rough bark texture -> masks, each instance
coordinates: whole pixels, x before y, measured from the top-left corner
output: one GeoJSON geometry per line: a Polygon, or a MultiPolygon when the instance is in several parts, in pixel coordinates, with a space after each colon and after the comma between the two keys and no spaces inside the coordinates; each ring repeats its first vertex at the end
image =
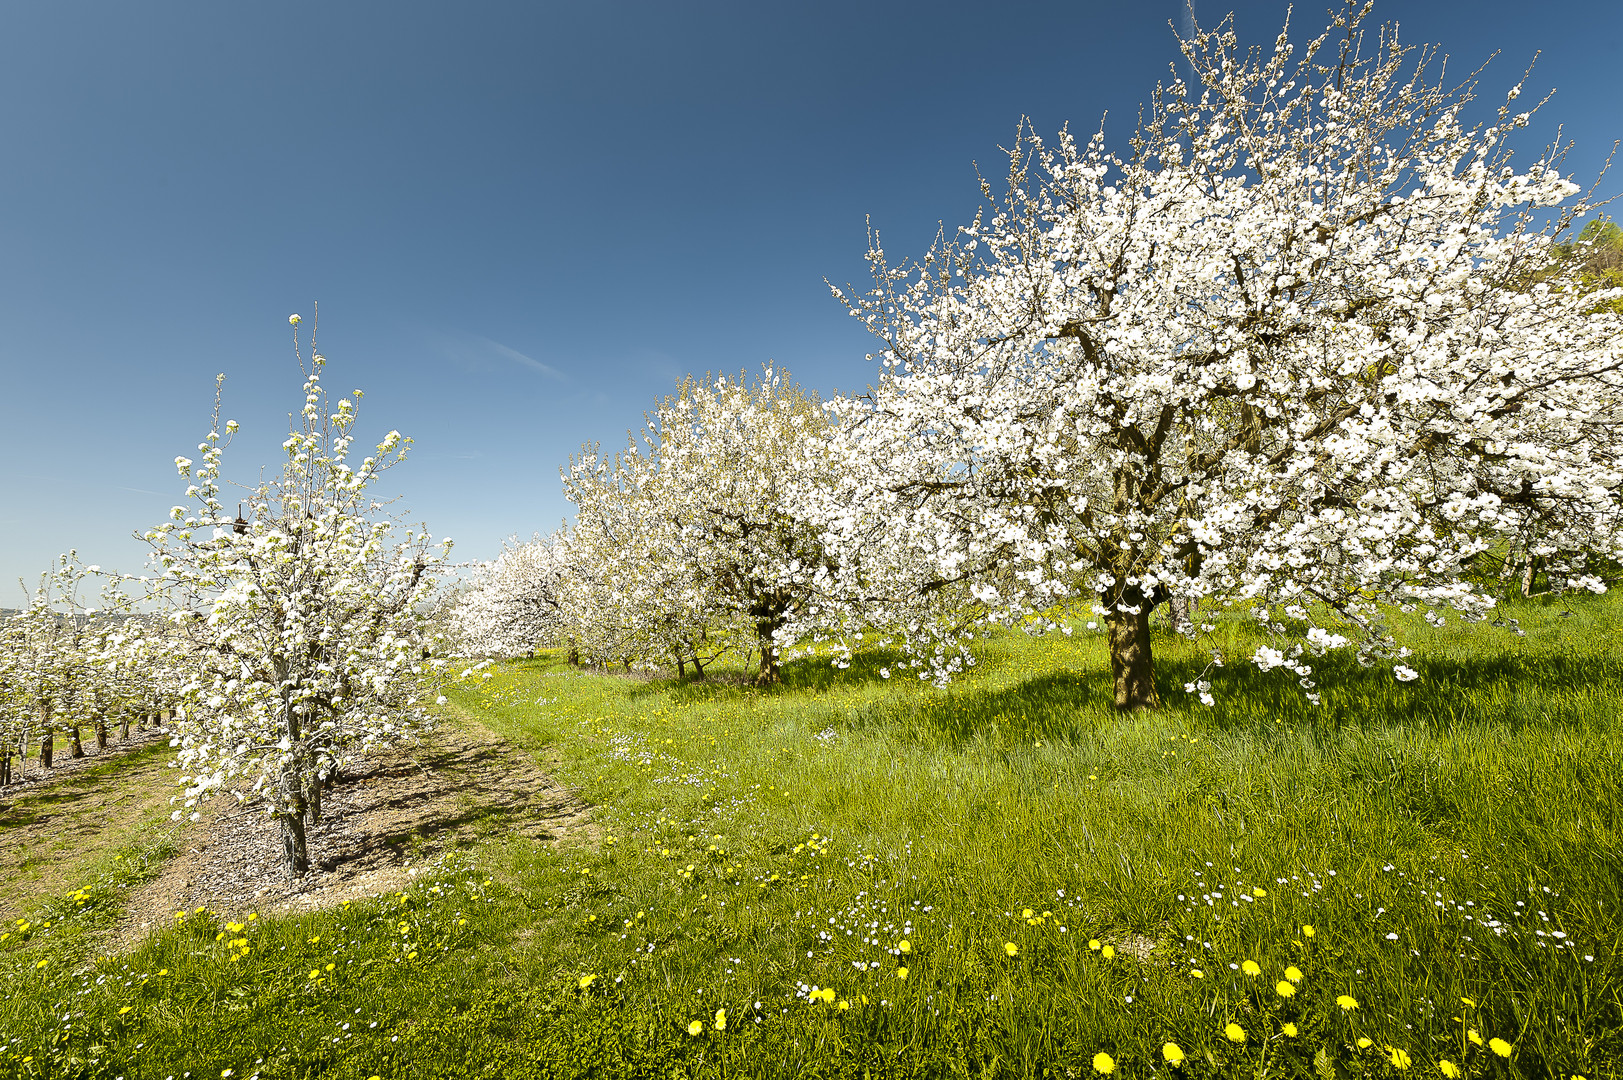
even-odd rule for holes
{"type": "Polygon", "coordinates": [[[51,769],[54,747],[54,734],[47,733],[41,740],[39,749],[40,767],[44,769],[51,769]]]}
{"type": "Polygon", "coordinates": [[[308,852],[303,811],[278,811],[277,817],[281,828],[284,866],[290,876],[297,877],[304,875],[309,869],[308,852]]]}
{"type": "Polygon", "coordinates": [[[1161,703],[1156,688],[1150,626],[1150,604],[1140,598],[1137,615],[1113,610],[1106,618],[1114,687],[1114,703],[1118,710],[1160,709],[1161,703]]]}
{"type": "Polygon", "coordinates": [[[95,721],[95,725],[96,741],[98,750],[103,750],[107,747],[108,739],[108,732],[105,717],[98,716],[95,721]]]}
{"type": "Polygon", "coordinates": [[[84,753],[79,725],[74,724],[71,729],[72,738],[71,751],[71,757],[76,759],[84,757],[84,753]]]}

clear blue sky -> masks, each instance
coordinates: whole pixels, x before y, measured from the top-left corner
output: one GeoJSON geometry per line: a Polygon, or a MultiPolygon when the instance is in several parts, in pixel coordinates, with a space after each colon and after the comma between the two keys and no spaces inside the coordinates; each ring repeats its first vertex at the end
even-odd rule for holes
{"type": "MultiPolygon", "coordinates": [[[[965,223],[978,204],[974,161],[993,173],[1022,113],[1048,134],[1065,121],[1091,132],[1108,109],[1117,141],[1173,58],[1179,0],[1119,3],[554,3],[90,4],[68,1],[7,6],[0,67],[0,461],[0,605],[16,606],[18,575],[35,576],[62,549],[134,572],[145,550],[130,534],[161,519],[184,491],[170,464],[206,432],[214,373],[227,372],[225,411],[245,428],[226,460],[229,475],[250,480],[276,457],[299,386],[285,317],[319,303],[331,384],[368,391],[360,414],[368,436],[395,427],[416,440],[414,455],[385,485],[464,558],[491,557],[505,535],[552,529],[566,515],[557,469],[587,439],[613,446],[684,373],[754,368],[772,358],[821,392],[866,386],[868,342],[822,284],[864,280],[865,216],[871,215],[892,255],[922,253],[939,222],[965,223]]],[[[1462,73],[1501,49],[1483,84],[1491,101],[1543,50],[1530,89],[1559,88],[1525,150],[1535,155],[1558,121],[1578,144],[1568,168],[1587,183],[1623,130],[1623,3],[1385,0],[1376,18],[1400,21],[1405,39],[1440,43],[1462,73]]],[[[1284,19],[1284,3],[1244,2],[1234,9],[1243,39],[1270,42],[1284,19]]],[[[1304,34],[1322,27],[1322,4],[1296,10],[1304,34]]],[[[1216,22],[1232,5],[1197,0],[1201,22],[1216,22]]]]}

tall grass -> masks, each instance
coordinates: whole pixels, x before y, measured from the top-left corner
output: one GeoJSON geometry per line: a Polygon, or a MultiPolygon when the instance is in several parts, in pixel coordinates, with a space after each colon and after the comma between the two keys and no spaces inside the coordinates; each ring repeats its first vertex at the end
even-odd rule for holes
{"type": "MultiPolygon", "coordinates": [[[[127,959],[33,968],[51,949],[49,933],[7,943],[1,1020],[17,1075],[235,1076],[686,1075],[1304,1075],[1620,1075],[1623,1063],[1618,706],[1623,699],[1622,606],[1607,596],[1574,611],[1526,603],[1510,611],[1524,630],[1414,626],[1416,683],[1337,659],[1322,664],[1317,707],[1288,679],[1230,661],[1210,710],[1181,693],[1210,655],[1172,637],[1157,641],[1166,710],[1123,717],[1110,708],[1107,656],[1097,635],[1000,636],[983,643],[970,676],[944,690],[882,674],[897,658],[873,651],[843,671],[811,658],[786,666],[783,686],[763,691],[726,676],[695,683],[583,673],[548,655],[456,693],[453,707],[550,761],[595,810],[590,836],[554,846],[516,839],[492,842],[396,898],[266,925],[191,914],[127,959]]],[[[1250,653],[1253,629],[1227,621],[1217,631],[1226,657],[1250,653]]]]}

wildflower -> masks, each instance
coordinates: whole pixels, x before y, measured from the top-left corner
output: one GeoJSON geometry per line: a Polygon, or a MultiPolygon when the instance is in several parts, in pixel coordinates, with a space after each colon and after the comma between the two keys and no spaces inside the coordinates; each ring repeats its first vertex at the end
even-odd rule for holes
{"type": "Polygon", "coordinates": [[[1388,1046],[1387,1048],[1389,1059],[1394,1068],[1402,1070],[1407,1069],[1413,1064],[1410,1056],[1404,1050],[1388,1046]]]}
{"type": "Polygon", "coordinates": [[[909,953],[911,948],[910,941],[905,939],[898,943],[898,951],[904,954],[909,953]]]}
{"type": "Polygon", "coordinates": [[[1253,889],[1253,896],[1257,898],[1262,898],[1267,896],[1267,893],[1265,889],[1259,887],[1253,889]]]}
{"type": "Polygon", "coordinates": [[[1438,1067],[1443,1076],[1449,1078],[1456,1078],[1460,1076],[1460,1070],[1458,1066],[1453,1063],[1448,1059],[1441,1059],[1438,1064],[1438,1067]]]}
{"type": "Polygon", "coordinates": [[[1257,963],[1251,960],[1247,960],[1243,962],[1241,969],[1247,976],[1255,977],[1261,975],[1261,968],[1257,963]]]}
{"type": "Polygon", "coordinates": [[[1004,943],[1004,951],[1008,956],[1013,957],[1017,955],[1019,951],[1018,947],[1015,943],[1009,942],[1004,943]]]}
{"type": "Polygon", "coordinates": [[[899,967],[896,973],[896,977],[900,980],[905,981],[907,978],[909,969],[905,967],[899,967]]]}
{"type": "Polygon", "coordinates": [[[1099,1052],[1094,1057],[1092,1063],[1094,1068],[1097,1073],[1107,1075],[1113,1072],[1115,1068],[1115,1062],[1106,1052],[1099,1052]]]}
{"type": "Polygon", "coordinates": [[[1101,947],[1101,942],[1097,939],[1091,939],[1088,943],[1089,950],[1098,951],[1101,947]]]}
{"type": "Polygon", "coordinates": [[[125,1006],[120,1008],[119,1015],[123,1015],[133,1010],[133,1006],[125,1006]]]}
{"type": "Polygon", "coordinates": [[[1276,993],[1283,998],[1289,998],[1295,995],[1296,989],[1290,982],[1281,980],[1276,985],[1276,993]]]}
{"type": "Polygon", "coordinates": [[[841,999],[839,1002],[837,1007],[839,1011],[847,1011],[850,1007],[849,1001],[845,999],[841,999]]]}
{"type": "Polygon", "coordinates": [[[1461,997],[1460,1002],[1468,1007],[1475,1007],[1476,1004],[1473,999],[1461,997]]]}
{"type": "Polygon", "coordinates": [[[1355,1041],[1359,1049],[1367,1049],[1374,1044],[1370,1038],[1361,1036],[1355,1041]]]}
{"type": "Polygon", "coordinates": [[[1478,1046],[1483,1046],[1483,1040],[1479,1033],[1474,1029],[1467,1029],[1467,1036],[1469,1041],[1478,1046]]]}
{"type": "Polygon", "coordinates": [[[1199,969],[1192,969],[1190,973],[1191,977],[1196,978],[1204,978],[1204,973],[1199,969]]]}
{"type": "Polygon", "coordinates": [[[726,1013],[725,1009],[718,1009],[714,1018],[714,1026],[716,1031],[723,1031],[726,1027],[726,1013]]]}
{"type": "Polygon", "coordinates": [[[1312,938],[1315,934],[1315,929],[1310,925],[1302,925],[1302,931],[1305,937],[1312,938]]]}
{"type": "Polygon", "coordinates": [[[1354,1011],[1360,1006],[1356,999],[1348,995],[1341,995],[1336,998],[1336,1004],[1345,1011],[1354,1011]]]}
{"type": "Polygon", "coordinates": [[[1488,1046],[1494,1053],[1503,1058],[1510,1058],[1512,1051],[1512,1045],[1503,1040],[1498,1038],[1489,1039],[1488,1046]]]}
{"type": "Polygon", "coordinates": [[[702,1021],[694,1020],[688,1026],[687,1031],[690,1036],[697,1036],[701,1034],[703,1029],[702,1021]]]}
{"type": "Polygon", "coordinates": [[[1293,983],[1300,983],[1303,979],[1303,973],[1297,968],[1293,966],[1288,966],[1284,972],[1286,979],[1293,983]]]}
{"type": "Polygon", "coordinates": [[[583,990],[588,988],[594,983],[597,978],[597,974],[588,974],[580,978],[578,982],[578,988],[583,990]]]}
{"type": "Polygon", "coordinates": [[[1169,1042],[1161,1048],[1161,1056],[1167,1059],[1167,1064],[1175,1066],[1183,1064],[1184,1053],[1183,1048],[1176,1043],[1169,1042]]]}
{"type": "Polygon", "coordinates": [[[1109,945],[1104,945],[1101,951],[1102,958],[1111,959],[1115,955],[1115,951],[1113,947],[1109,945]]]}
{"type": "Polygon", "coordinates": [[[1299,1036],[1299,1031],[1296,1025],[1291,1022],[1287,1022],[1282,1026],[1282,1030],[1285,1035],[1293,1038],[1299,1036]]]}
{"type": "Polygon", "coordinates": [[[1243,1044],[1246,1040],[1246,1033],[1237,1023],[1231,1022],[1224,1027],[1224,1035],[1231,1041],[1238,1044],[1243,1044]]]}

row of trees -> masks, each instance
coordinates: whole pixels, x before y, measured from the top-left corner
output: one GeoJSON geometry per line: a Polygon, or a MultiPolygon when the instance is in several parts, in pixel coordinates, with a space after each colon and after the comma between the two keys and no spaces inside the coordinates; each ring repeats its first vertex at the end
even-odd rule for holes
{"type": "Polygon", "coordinates": [[[198,448],[200,459],[176,458],[188,502],[174,507],[168,520],[143,534],[152,547],[151,573],[137,578],[103,574],[67,558],[44,579],[25,610],[0,624],[0,711],[5,741],[0,763],[33,744],[48,767],[56,735],[69,734],[78,753],[80,728],[93,727],[105,745],[108,717],[158,719],[176,751],[185,811],[222,790],[263,806],[281,833],[287,870],[300,875],[310,867],[305,823],[321,816],[321,794],[349,759],[428,729],[439,669],[429,599],[450,547],[394,520],[372,490],[381,473],[404,458],[408,441],[392,431],[362,460],[355,451],[356,393],[331,400],[322,382],[326,359],[313,350],[307,363],[298,340],[299,316],[292,316],[295,352],[305,377],[302,403],[280,469],[258,483],[229,490],[222,473],[224,452],[238,425],[221,421],[218,386],[213,423],[198,448]],[[96,606],[82,606],[80,593],[97,588],[96,606]]]}
{"type": "Polygon", "coordinates": [[[1219,604],[1246,610],[1277,639],[1251,657],[1261,668],[1287,667],[1314,694],[1313,657],[1342,647],[1412,678],[1384,615],[1393,608],[1480,622],[1494,603],[1479,583],[1488,566],[1541,566],[1554,589],[1603,589],[1595,565],[1623,554],[1623,328],[1604,223],[1558,244],[1596,204],[1560,173],[1561,147],[1517,169],[1506,140],[1530,121],[1513,86],[1492,119],[1467,127],[1475,81],[1451,87],[1429,73],[1435,55],[1363,29],[1367,9],[1346,12],[1301,48],[1282,32],[1272,49],[1242,51],[1229,23],[1181,42],[1195,79],[1162,86],[1123,151],[1063,131],[1051,146],[1025,125],[1008,153],[1008,187],[977,218],[915,262],[893,266],[874,237],[872,292],[838,297],[880,339],[878,383],[865,395],[816,404],[769,371],[764,379],[689,382],[652,414],[646,431],[615,457],[588,446],[563,475],[578,516],[573,529],[510,550],[471,586],[455,627],[471,653],[559,642],[597,659],[703,665],[726,650],[756,655],[763,682],[792,643],[827,637],[847,652],[873,633],[900,642],[921,672],[943,680],[966,661],[965,630],[994,623],[1052,626],[1055,613],[1078,603],[1106,624],[1118,708],[1158,706],[1149,618],[1160,604],[1219,604]]]}

